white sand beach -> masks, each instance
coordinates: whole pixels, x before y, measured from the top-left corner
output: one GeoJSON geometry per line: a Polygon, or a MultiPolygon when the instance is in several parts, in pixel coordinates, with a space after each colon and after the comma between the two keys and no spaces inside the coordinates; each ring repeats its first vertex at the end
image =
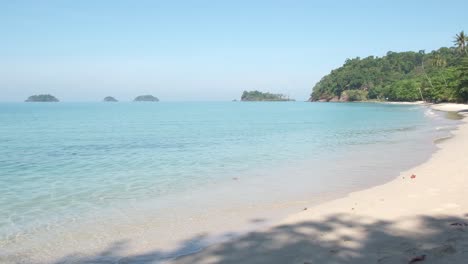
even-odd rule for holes
{"type": "MultiPolygon", "coordinates": [[[[343,198],[309,208],[304,208],[304,211],[290,216],[276,226],[248,234],[232,241],[212,246],[198,253],[178,258],[172,263],[295,263],[299,264],[328,263],[468,263],[468,200],[465,195],[468,190],[468,124],[465,120],[453,134],[453,138],[440,143],[440,149],[426,162],[402,173],[392,181],[380,186],[352,193],[343,198]]],[[[468,105],[450,104],[431,105],[434,110],[449,111],[462,111],[468,109],[468,105]]]]}

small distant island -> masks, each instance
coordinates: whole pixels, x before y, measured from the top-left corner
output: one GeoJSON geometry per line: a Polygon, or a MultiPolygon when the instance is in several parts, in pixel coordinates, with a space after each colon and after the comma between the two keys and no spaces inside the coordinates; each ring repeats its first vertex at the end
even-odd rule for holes
{"type": "Polygon", "coordinates": [[[294,101],[294,99],[290,99],[290,98],[282,94],[275,94],[267,92],[261,92],[256,90],[254,91],[244,91],[241,97],[241,101],[294,101]]]}
{"type": "Polygon", "coordinates": [[[136,102],[158,102],[159,100],[158,98],[151,95],[139,95],[141,96],[137,96],[134,100],[136,102]]]}
{"type": "Polygon", "coordinates": [[[59,102],[59,100],[55,97],[49,94],[41,94],[39,95],[33,95],[29,97],[24,101],[26,102],[59,102]]]}
{"type": "Polygon", "coordinates": [[[104,98],[103,101],[106,102],[118,102],[118,100],[111,96],[108,96],[104,98]]]}

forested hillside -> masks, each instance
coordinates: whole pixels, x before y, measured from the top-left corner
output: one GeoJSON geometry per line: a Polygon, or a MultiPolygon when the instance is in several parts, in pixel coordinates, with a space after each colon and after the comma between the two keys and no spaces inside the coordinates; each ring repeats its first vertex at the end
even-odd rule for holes
{"type": "Polygon", "coordinates": [[[377,57],[371,56],[364,58],[347,59],[343,66],[334,70],[323,78],[314,86],[310,101],[360,101],[372,99],[377,100],[400,101],[416,101],[421,100],[433,102],[468,102],[468,62],[467,47],[468,39],[462,30],[454,39],[455,47],[449,48],[444,47],[428,53],[422,50],[418,52],[388,52],[384,57],[377,57]]]}

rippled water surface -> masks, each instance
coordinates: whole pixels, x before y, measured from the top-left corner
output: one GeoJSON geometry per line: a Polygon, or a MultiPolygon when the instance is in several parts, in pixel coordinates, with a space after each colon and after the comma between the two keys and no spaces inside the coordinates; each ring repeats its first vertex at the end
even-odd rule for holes
{"type": "Polygon", "coordinates": [[[309,180],[308,192],[333,191],[336,186],[366,183],[381,180],[357,180],[377,167],[410,166],[426,157],[435,147],[430,143],[438,135],[451,128],[455,121],[449,121],[424,107],[362,103],[347,104],[290,102],[284,103],[247,103],[237,102],[215,103],[162,103],[1,103],[0,109],[0,241],[9,241],[20,234],[26,235],[42,228],[53,229],[66,223],[79,221],[99,212],[116,208],[123,210],[145,202],[152,205],[147,210],[158,210],[170,198],[197,190],[208,193],[216,186],[242,177],[264,182],[266,186],[260,199],[255,193],[246,194],[249,203],[268,201],[268,197],[283,198],[279,193],[268,193],[270,181],[279,185],[290,184],[288,188],[291,193],[304,191],[300,178],[309,180]],[[330,175],[341,176],[340,166],[355,172],[348,180],[337,180],[330,175]],[[287,184],[283,175],[293,172],[287,184]]]}

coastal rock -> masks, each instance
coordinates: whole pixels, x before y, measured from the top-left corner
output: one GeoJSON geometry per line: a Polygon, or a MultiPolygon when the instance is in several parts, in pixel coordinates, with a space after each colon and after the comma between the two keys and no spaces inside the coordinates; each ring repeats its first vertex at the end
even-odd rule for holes
{"type": "Polygon", "coordinates": [[[333,98],[328,101],[331,102],[339,102],[340,100],[341,99],[337,96],[334,96],[333,98]]]}
{"type": "Polygon", "coordinates": [[[40,94],[38,95],[33,95],[29,97],[24,101],[26,102],[59,102],[59,100],[55,97],[49,94],[40,94]]]}
{"type": "Polygon", "coordinates": [[[341,102],[347,102],[349,101],[349,97],[346,91],[345,91],[343,92],[342,92],[340,97],[339,100],[341,102]]]}
{"type": "Polygon", "coordinates": [[[106,102],[118,102],[118,100],[111,96],[108,96],[104,98],[103,101],[106,102]]]}
{"type": "Polygon", "coordinates": [[[136,102],[158,102],[159,100],[158,98],[151,95],[139,95],[141,96],[137,96],[134,100],[136,102]]]}

